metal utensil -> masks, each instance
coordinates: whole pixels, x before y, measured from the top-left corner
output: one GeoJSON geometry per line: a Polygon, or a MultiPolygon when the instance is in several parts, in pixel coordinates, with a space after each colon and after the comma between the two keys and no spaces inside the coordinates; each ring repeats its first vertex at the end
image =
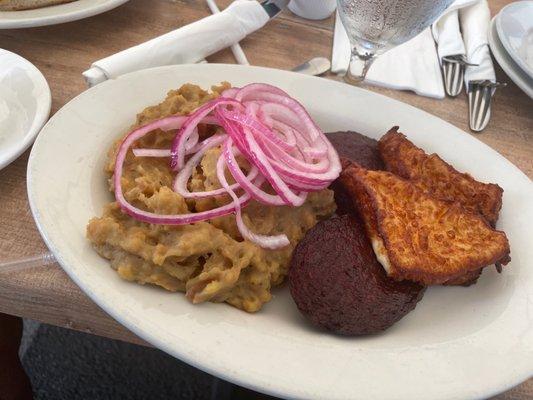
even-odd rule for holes
{"type": "Polygon", "coordinates": [[[448,96],[455,97],[462,91],[464,78],[465,66],[477,66],[477,64],[468,63],[465,56],[462,54],[457,55],[454,55],[442,57],[442,68],[444,80],[445,91],[448,96]]]}
{"type": "Polygon", "coordinates": [[[469,82],[467,88],[469,108],[469,121],[470,129],[475,132],[480,132],[486,127],[489,121],[491,112],[491,103],[492,97],[497,88],[505,87],[506,83],[493,82],[489,80],[475,80],[469,82]]]}
{"type": "Polygon", "coordinates": [[[320,75],[326,72],[331,68],[331,64],[330,60],[324,57],[316,57],[304,63],[293,68],[292,71],[309,75],[320,75]]]}

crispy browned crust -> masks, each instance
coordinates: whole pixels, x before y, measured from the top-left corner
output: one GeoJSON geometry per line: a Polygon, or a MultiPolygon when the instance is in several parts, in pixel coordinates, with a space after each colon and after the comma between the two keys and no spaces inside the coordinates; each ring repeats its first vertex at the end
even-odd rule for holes
{"type": "Polygon", "coordinates": [[[484,269],[478,269],[480,270],[468,272],[462,276],[459,277],[448,281],[444,283],[444,285],[449,286],[470,286],[476,283],[479,278],[480,277],[483,270],[484,269]]]}
{"type": "Polygon", "coordinates": [[[410,180],[420,189],[442,200],[459,202],[466,209],[481,214],[494,228],[502,205],[503,188],[493,183],[488,184],[477,181],[469,175],[458,171],[435,154],[428,155],[421,149],[417,147],[402,134],[398,131],[398,127],[394,127],[379,140],[379,151],[388,171],[410,180]]]}
{"type": "Polygon", "coordinates": [[[508,241],[504,232],[494,230],[484,218],[463,208],[460,204],[443,201],[424,192],[410,182],[391,173],[383,171],[369,171],[354,163],[341,172],[340,179],[353,198],[356,206],[364,220],[370,239],[377,234],[382,240],[390,263],[389,276],[399,280],[408,279],[427,285],[440,284],[454,280],[475,272],[486,266],[499,261],[506,262],[510,251],[508,241]]]}

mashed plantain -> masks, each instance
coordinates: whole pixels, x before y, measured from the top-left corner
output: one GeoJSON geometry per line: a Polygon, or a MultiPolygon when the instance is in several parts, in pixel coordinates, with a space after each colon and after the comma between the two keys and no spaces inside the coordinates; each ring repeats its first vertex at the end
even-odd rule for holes
{"type": "MultiPolygon", "coordinates": [[[[240,237],[233,214],[208,221],[181,226],[154,225],[137,221],[122,212],[117,202],[107,203],[101,217],[93,218],[88,224],[87,235],[97,252],[108,260],[122,278],[131,281],[158,285],[170,291],[183,291],[194,304],[208,301],[225,302],[249,312],[255,312],[271,299],[271,287],[281,284],[287,274],[290,260],[294,247],[319,220],[330,216],[336,210],[331,190],[324,190],[309,195],[305,204],[300,207],[274,207],[252,202],[243,209],[244,222],[255,232],[267,235],[285,233],[292,244],[280,250],[266,250],[240,237]]],[[[160,214],[176,214],[208,210],[230,202],[227,196],[195,200],[185,199],[170,189],[173,176],[166,159],[135,157],[130,150],[124,164],[122,183],[126,200],[137,207],[160,214]]],[[[137,116],[136,127],[169,115],[190,113],[202,104],[218,96],[230,84],[226,83],[212,89],[210,93],[190,84],[169,92],[166,99],[158,105],[147,108],[137,116]]],[[[213,190],[220,187],[215,166],[221,149],[216,148],[207,152],[188,185],[191,191],[213,190]]],[[[169,148],[174,132],[155,131],[138,141],[134,147],[147,148],[169,148]]],[[[112,177],[119,140],[110,150],[105,172],[112,177]]],[[[205,128],[199,134],[206,137],[213,133],[205,128]]],[[[114,191],[111,178],[108,186],[114,191]]]]}

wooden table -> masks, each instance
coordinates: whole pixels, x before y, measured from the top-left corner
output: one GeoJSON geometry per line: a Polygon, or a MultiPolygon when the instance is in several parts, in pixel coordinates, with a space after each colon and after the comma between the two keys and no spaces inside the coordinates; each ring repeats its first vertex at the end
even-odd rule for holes
{"type": "MultiPolygon", "coordinates": [[[[32,62],[43,72],[51,87],[53,99],[52,114],[86,88],[81,73],[95,60],[192,22],[210,13],[202,0],[132,0],[128,3],[107,13],[80,21],[50,27],[0,31],[0,47],[18,53],[32,62]]],[[[144,342],[114,321],[85,296],[57,265],[11,270],[0,270],[0,312],[140,344],[144,342]]],[[[320,56],[329,57],[331,52],[333,19],[316,22],[302,20],[286,12],[261,30],[249,36],[242,44],[251,64],[256,65],[289,69],[313,57],[320,56]]],[[[496,66],[498,80],[510,83],[508,87],[499,91],[494,99],[492,120],[486,130],[477,137],[501,153],[529,176],[533,178],[533,102],[496,66]]],[[[29,210],[26,194],[26,170],[28,151],[12,164],[0,172],[0,262],[44,253],[46,248],[38,233],[29,210]]],[[[373,87],[366,88],[400,100],[430,112],[468,132],[467,103],[464,95],[455,99],[435,100],[408,93],[373,87]]],[[[533,379],[496,398],[501,400],[533,398],[533,379]]],[[[209,58],[210,62],[235,63],[228,49],[209,58]]],[[[492,13],[497,12],[509,1],[505,0],[491,0],[492,13]]],[[[225,7],[231,0],[219,0],[219,7],[225,7]]]]}

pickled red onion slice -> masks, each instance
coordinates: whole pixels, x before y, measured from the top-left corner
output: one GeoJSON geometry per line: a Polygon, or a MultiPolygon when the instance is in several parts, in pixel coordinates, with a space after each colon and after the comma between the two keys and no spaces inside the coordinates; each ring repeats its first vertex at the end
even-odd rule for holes
{"type": "Polygon", "coordinates": [[[173,116],[154,121],[131,132],[122,141],[117,154],[114,173],[115,197],[125,213],[138,220],[153,224],[184,225],[234,213],[239,231],[242,237],[264,248],[273,249],[281,248],[291,243],[285,234],[266,236],[252,232],[246,225],[242,217],[242,210],[252,199],[269,206],[300,206],[305,202],[308,192],[324,190],[338,177],[341,167],[337,152],[301,104],[280,89],[270,85],[257,83],[224,91],[221,97],[206,103],[188,116],[173,116]],[[127,152],[136,141],[158,129],[166,131],[177,130],[170,149],[133,149],[133,154],[138,157],[169,157],[171,170],[178,171],[172,189],[185,198],[203,198],[227,194],[231,200],[229,204],[204,212],[170,215],[155,214],[135,207],[127,202],[122,191],[121,179],[127,152]],[[193,173],[207,151],[216,147],[223,147],[217,162],[217,175],[221,188],[209,191],[191,192],[187,187],[193,173]],[[200,124],[221,126],[215,135],[201,141],[197,130],[200,124]],[[237,161],[237,156],[244,157],[250,165],[246,175],[237,161]],[[228,171],[236,182],[230,185],[224,172],[228,171]],[[273,189],[273,193],[266,190],[266,182],[273,189]]]}

